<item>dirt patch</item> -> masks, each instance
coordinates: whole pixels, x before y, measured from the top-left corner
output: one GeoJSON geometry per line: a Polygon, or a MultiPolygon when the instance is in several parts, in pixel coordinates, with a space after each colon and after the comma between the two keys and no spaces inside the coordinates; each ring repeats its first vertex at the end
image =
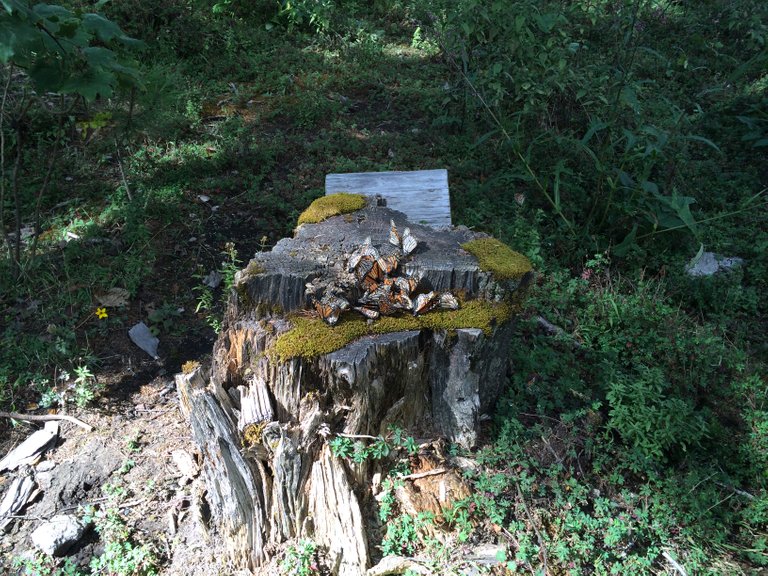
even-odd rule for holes
{"type": "MultiPolygon", "coordinates": [[[[104,407],[103,411],[82,413],[80,417],[96,428],[90,433],[68,422],[61,423],[59,443],[30,469],[0,475],[0,494],[4,494],[16,475],[31,472],[41,492],[16,518],[0,542],[0,573],[13,575],[12,559],[34,554],[35,548],[29,538],[30,533],[43,522],[57,514],[83,515],[89,506],[98,511],[114,506],[132,530],[136,542],[151,544],[162,564],[160,575],[205,575],[231,573],[222,562],[223,553],[214,534],[209,533],[206,524],[204,489],[201,478],[184,477],[170,456],[174,450],[184,450],[196,458],[185,420],[179,412],[174,383],[169,375],[152,379],[123,398],[120,413],[112,413],[104,407]]],[[[92,528],[67,554],[81,566],[86,567],[91,559],[103,552],[103,542],[92,528]]],[[[32,426],[21,425],[4,437],[17,443],[32,432],[32,426]]],[[[11,446],[3,441],[3,454],[11,446]]]]}

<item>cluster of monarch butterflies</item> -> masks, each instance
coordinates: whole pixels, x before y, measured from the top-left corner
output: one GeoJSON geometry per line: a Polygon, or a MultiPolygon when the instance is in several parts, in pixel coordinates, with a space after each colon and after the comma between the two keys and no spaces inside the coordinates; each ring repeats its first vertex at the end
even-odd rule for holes
{"type": "Polygon", "coordinates": [[[409,229],[405,228],[401,236],[392,220],[389,238],[389,245],[379,250],[372,245],[370,237],[356,250],[350,255],[347,263],[348,271],[353,273],[359,290],[363,292],[356,306],[352,306],[347,298],[333,290],[327,290],[321,299],[312,298],[313,306],[323,320],[332,326],[336,324],[342,312],[351,308],[372,321],[382,315],[390,315],[403,311],[419,315],[438,307],[455,311],[459,306],[457,299],[450,293],[439,293],[434,291],[415,295],[419,281],[406,275],[395,276],[402,257],[410,255],[418,245],[418,241],[411,234],[409,229]]]}

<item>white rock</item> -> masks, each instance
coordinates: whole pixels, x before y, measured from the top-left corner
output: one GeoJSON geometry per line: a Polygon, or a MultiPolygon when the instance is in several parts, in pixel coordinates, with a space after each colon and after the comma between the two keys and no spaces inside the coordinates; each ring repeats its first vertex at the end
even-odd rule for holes
{"type": "Polygon", "coordinates": [[[45,553],[51,555],[61,555],[82,537],[87,527],[85,523],[74,516],[70,515],[57,515],[52,517],[49,521],[42,524],[30,535],[32,542],[41,550],[45,553]]]}
{"type": "Polygon", "coordinates": [[[171,454],[174,463],[184,477],[189,478],[193,478],[197,476],[199,472],[199,468],[193,457],[189,452],[180,449],[178,450],[174,450],[171,454]]]}
{"type": "Polygon", "coordinates": [[[56,465],[56,463],[50,460],[45,460],[39,464],[35,467],[35,471],[39,473],[47,472],[53,469],[56,465]]]}
{"type": "Polygon", "coordinates": [[[686,265],[686,272],[693,277],[708,277],[724,271],[728,271],[743,264],[744,260],[738,257],[727,257],[711,252],[701,252],[686,265]]]}

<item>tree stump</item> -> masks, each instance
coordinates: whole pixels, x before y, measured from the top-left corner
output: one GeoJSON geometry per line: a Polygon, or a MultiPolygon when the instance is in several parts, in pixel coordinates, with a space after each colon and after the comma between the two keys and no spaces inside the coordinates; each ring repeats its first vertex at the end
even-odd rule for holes
{"type": "Polygon", "coordinates": [[[255,570],[277,552],[281,543],[293,538],[311,538],[324,549],[333,575],[360,576],[371,564],[371,551],[364,519],[375,505],[370,492],[371,467],[365,462],[359,465],[333,456],[327,441],[336,434],[379,436],[394,424],[419,438],[444,438],[467,448],[475,445],[482,416],[490,414],[510,371],[508,352],[518,297],[532,276],[528,261],[494,240],[462,227],[438,230],[405,221],[405,216],[367,199],[362,209],[299,226],[293,238],[281,240],[271,252],[261,252],[236,276],[223,329],[215,345],[210,367],[195,367],[177,376],[178,392],[195,441],[202,453],[208,500],[218,532],[226,540],[231,562],[238,567],[255,570]],[[399,263],[400,273],[418,279],[421,290],[449,291],[462,301],[460,309],[429,312],[417,317],[407,313],[371,321],[351,310],[344,312],[336,326],[327,326],[307,304],[306,285],[348,275],[348,258],[369,236],[374,247],[388,243],[391,219],[402,231],[407,225],[418,242],[416,249],[399,263]],[[470,242],[480,240],[486,252],[478,251],[470,242]]]}

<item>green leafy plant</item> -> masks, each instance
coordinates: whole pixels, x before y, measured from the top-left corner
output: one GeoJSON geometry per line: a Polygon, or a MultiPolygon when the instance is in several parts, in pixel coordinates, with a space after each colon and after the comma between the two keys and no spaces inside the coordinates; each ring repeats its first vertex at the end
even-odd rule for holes
{"type": "Polygon", "coordinates": [[[22,254],[21,211],[31,204],[35,235],[31,247],[34,256],[40,231],[40,204],[48,189],[56,160],[65,136],[65,122],[70,122],[76,103],[75,96],[92,103],[98,97],[111,97],[118,87],[139,87],[138,69],[118,52],[117,46],[137,47],[139,42],[125,35],[117,25],[99,14],[68,10],[62,6],[42,3],[33,4],[24,0],[8,0],[0,10],[0,61],[4,85],[0,108],[0,231],[7,244],[9,261],[14,279],[19,276],[22,254]],[[29,148],[28,140],[34,141],[47,152],[48,159],[43,180],[33,193],[20,179],[29,148]],[[6,226],[6,194],[10,194],[16,215],[13,240],[6,226]],[[48,120],[48,128],[36,127],[38,134],[28,129],[40,115],[48,120]],[[51,105],[40,96],[50,93],[57,95],[54,115],[50,114],[51,105]],[[5,169],[11,162],[14,167],[9,179],[5,169]],[[25,74],[14,74],[15,69],[22,69],[25,74]],[[33,90],[25,85],[31,82],[33,90]]]}
{"type": "Polygon", "coordinates": [[[383,556],[394,555],[413,556],[419,548],[423,546],[425,539],[425,530],[434,523],[434,514],[423,512],[415,516],[404,514],[389,518],[386,525],[386,532],[381,547],[383,556]]]}
{"type": "Polygon", "coordinates": [[[310,539],[304,539],[299,541],[296,545],[289,546],[280,565],[281,574],[288,576],[308,576],[321,573],[317,556],[318,549],[316,544],[310,539]]]}
{"type": "Polygon", "coordinates": [[[90,508],[85,511],[84,520],[89,523],[93,523],[104,545],[104,550],[102,554],[91,559],[90,567],[94,574],[104,572],[116,576],[154,576],[157,572],[159,562],[157,553],[154,546],[148,542],[141,542],[136,536],[133,530],[127,525],[126,520],[119,510],[119,501],[126,493],[124,488],[117,485],[107,484],[103,488],[109,502],[108,506],[98,510],[90,508]]]}
{"type": "Polygon", "coordinates": [[[221,276],[222,287],[218,302],[215,297],[215,289],[205,283],[206,275],[199,271],[196,277],[200,280],[200,284],[192,289],[198,293],[197,300],[196,313],[202,312],[209,326],[218,334],[222,328],[222,322],[221,318],[231,290],[234,285],[235,277],[242,264],[239,258],[234,243],[226,242],[222,253],[225,257],[217,271],[221,276]]]}
{"type": "Polygon", "coordinates": [[[79,570],[75,561],[69,557],[58,560],[39,552],[32,556],[15,557],[12,562],[12,566],[20,571],[20,576],[83,576],[83,573],[79,570]]]}

